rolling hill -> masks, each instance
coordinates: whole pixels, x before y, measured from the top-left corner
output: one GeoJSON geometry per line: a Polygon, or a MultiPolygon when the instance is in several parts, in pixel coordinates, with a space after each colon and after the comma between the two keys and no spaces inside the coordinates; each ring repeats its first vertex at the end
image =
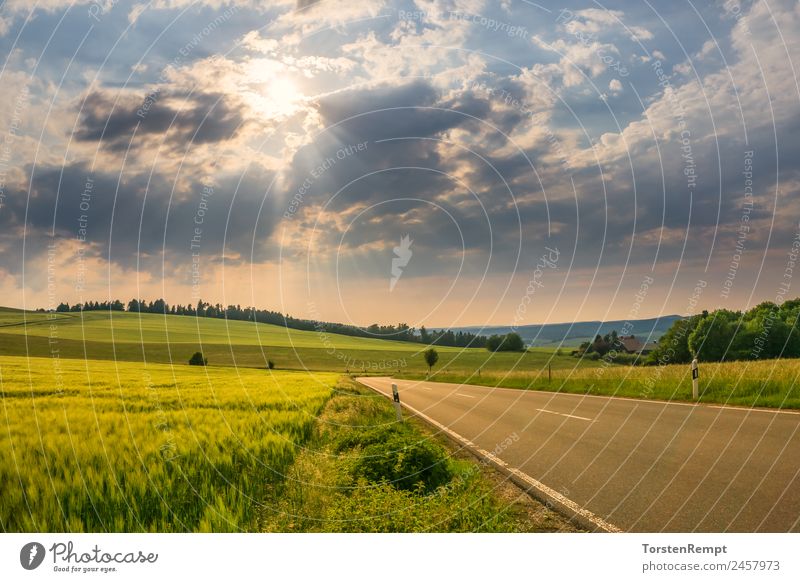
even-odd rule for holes
{"type": "Polygon", "coordinates": [[[616,320],[604,322],[598,321],[590,321],[566,323],[531,325],[520,326],[515,329],[510,326],[494,326],[488,327],[474,326],[457,328],[461,330],[485,335],[504,334],[514,331],[520,334],[526,343],[533,346],[562,347],[570,347],[577,346],[582,342],[592,340],[597,334],[604,335],[614,330],[621,332],[628,323],[631,333],[649,341],[655,341],[663,335],[676,320],[683,319],[677,315],[667,315],[657,318],[634,320],[627,322],[623,320],[616,320]]]}
{"type": "MultiPolygon", "coordinates": [[[[277,325],[236,320],[143,313],[96,311],[68,313],[46,313],[0,308],[0,355],[78,359],[127,361],[185,365],[194,352],[201,351],[211,366],[263,368],[271,361],[280,369],[291,369],[388,374],[423,373],[427,371],[421,352],[426,348],[425,344],[340,335],[326,332],[296,330],[277,325]]],[[[549,365],[554,369],[569,369],[593,364],[550,349],[538,349],[520,353],[493,353],[481,348],[436,347],[441,357],[436,368],[453,372],[540,370],[549,365]]]]}

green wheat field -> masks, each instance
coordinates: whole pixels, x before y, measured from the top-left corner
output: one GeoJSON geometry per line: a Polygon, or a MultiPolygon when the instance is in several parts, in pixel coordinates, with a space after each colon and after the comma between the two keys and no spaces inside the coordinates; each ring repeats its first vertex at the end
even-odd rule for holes
{"type": "Polygon", "coordinates": [[[0,439],[0,511],[4,531],[82,532],[87,531],[236,531],[253,529],[265,487],[282,478],[311,429],[337,378],[337,374],[214,368],[176,367],[158,364],[41,358],[0,357],[1,434],[0,439]]]}
{"type": "MultiPolygon", "coordinates": [[[[342,373],[426,378],[422,344],[324,334],[250,322],[150,314],[93,312],[49,314],[2,308],[0,314],[0,528],[4,531],[121,532],[257,531],[295,527],[297,523],[269,509],[286,502],[275,491],[292,491],[292,507],[317,503],[297,475],[297,462],[310,474],[319,473],[314,491],[323,491],[330,474],[356,479],[346,458],[323,471],[307,449],[324,450],[332,436],[319,433],[326,406],[341,406],[342,373]],[[197,350],[210,360],[208,366],[188,366],[188,358],[197,350]]],[[[431,380],[531,389],[669,400],[690,400],[691,384],[688,366],[628,366],[572,357],[567,349],[534,348],[520,353],[442,347],[431,380]]],[[[701,401],[726,404],[800,408],[800,359],[702,364],[701,401]]],[[[478,513],[460,518],[462,523],[493,523],[495,528],[514,528],[516,517],[498,524],[478,513]]],[[[430,508],[427,514],[413,517],[416,529],[436,528],[439,513],[430,508]]],[[[348,507],[356,499],[345,495],[330,507],[348,507]]],[[[533,528],[555,529],[552,515],[533,528]]],[[[352,511],[374,511],[372,498],[352,511]]],[[[391,409],[363,418],[392,418],[391,409]]],[[[402,493],[396,498],[397,509],[408,504],[402,493]]],[[[487,482],[481,481],[469,490],[487,490],[487,482]]],[[[390,406],[379,398],[374,406],[390,406]]],[[[463,503],[472,499],[465,489],[463,503]]]]}

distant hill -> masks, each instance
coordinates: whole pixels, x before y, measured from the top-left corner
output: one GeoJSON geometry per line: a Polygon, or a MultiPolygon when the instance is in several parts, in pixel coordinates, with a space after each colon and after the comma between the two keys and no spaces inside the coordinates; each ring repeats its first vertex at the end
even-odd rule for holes
{"type": "MultiPolygon", "coordinates": [[[[560,343],[563,347],[574,347],[585,341],[593,340],[597,334],[604,335],[614,330],[621,332],[628,321],[624,320],[604,321],[588,321],[569,323],[545,324],[519,326],[515,330],[509,326],[471,326],[453,329],[484,335],[504,334],[514,331],[520,334],[524,341],[530,345],[535,346],[557,347],[560,343]]],[[[668,330],[676,320],[683,319],[678,315],[667,315],[657,318],[631,320],[629,326],[631,333],[639,337],[644,341],[655,341],[668,330]]]]}

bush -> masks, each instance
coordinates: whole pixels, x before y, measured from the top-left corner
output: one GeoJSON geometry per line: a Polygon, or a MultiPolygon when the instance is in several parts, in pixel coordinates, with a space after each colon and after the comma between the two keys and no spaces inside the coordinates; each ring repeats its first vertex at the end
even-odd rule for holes
{"type": "Polygon", "coordinates": [[[525,347],[524,341],[518,333],[512,332],[505,335],[493,335],[487,339],[486,346],[487,350],[494,352],[503,351],[524,351],[525,347]]]}
{"type": "Polygon", "coordinates": [[[273,361],[272,360],[268,360],[267,364],[267,368],[270,370],[274,369],[275,367],[275,365],[273,361]]]}
{"type": "Polygon", "coordinates": [[[203,357],[203,354],[200,352],[195,352],[189,360],[189,365],[206,366],[208,363],[208,359],[203,357]]]}
{"type": "Polygon", "coordinates": [[[361,427],[353,427],[349,430],[345,431],[339,431],[339,434],[335,437],[334,450],[339,453],[354,449],[357,447],[366,447],[372,445],[384,443],[395,436],[400,436],[407,435],[408,432],[404,425],[396,424],[385,426],[361,427]]]}
{"type": "Polygon", "coordinates": [[[370,433],[369,440],[373,442],[362,449],[360,457],[352,468],[355,479],[362,477],[374,483],[387,482],[396,489],[410,491],[421,490],[428,493],[450,481],[452,474],[449,460],[443,448],[430,440],[422,440],[412,435],[396,431],[386,431],[384,440],[376,441],[381,435],[370,433]]]}

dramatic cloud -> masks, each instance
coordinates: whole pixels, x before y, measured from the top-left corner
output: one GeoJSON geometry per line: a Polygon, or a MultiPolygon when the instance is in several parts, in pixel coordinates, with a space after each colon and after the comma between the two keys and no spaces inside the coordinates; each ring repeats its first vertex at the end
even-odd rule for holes
{"type": "MultiPolygon", "coordinates": [[[[229,277],[246,282],[245,271],[277,273],[278,296],[300,312],[307,294],[341,293],[340,298],[315,297],[330,319],[386,320],[362,301],[364,288],[390,293],[384,281],[394,248],[405,235],[414,240],[414,255],[393,295],[377,295],[375,304],[409,308],[427,296],[439,298],[427,323],[508,323],[543,248],[558,248],[563,259],[530,318],[624,317],[642,276],[656,276],[664,292],[641,315],[685,311],[686,294],[701,277],[718,288],[730,271],[732,256],[741,254],[732,301],[741,306],[770,295],[798,226],[800,98],[794,60],[800,52],[800,7],[790,0],[744,3],[734,15],[714,5],[686,9],[614,1],[606,11],[589,2],[567,7],[473,0],[439,0],[353,3],[336,0],[276,2],[162,0],[146,8],[135,2],[106,3],[95,13],[55,0],[35,8],[33,24],[24,22],[30,6],[10,1],[0,12],[0,41],[10,56],[0,86],[7,108],[2,112],[8,155],[0,156],[2,270],[22,290],[21,275],[46,259],[50,242],[58,242],[62,262],[82,257],[122,272],[136,272],[152,281],[191,280],[192,238],[198,236],[206,269],[242,269],[229,277]],[[88,180],[92,183],[91,203],[82,205],[88,180]],[[81,222],[87,222],[85,240],[77,240],[81,222]],[[52,33],[52,49],[42,49],[52,33]]],[[[714,290],[707,304],[722,301],[714,290]]]]}
{"type": "Polygon", "coordinates": [[[115,100],[109,95],[95,92],[88,95],[82,105],[80,123],[74,137],[82,141],[96,141],[113,150],[121,150],[140,145],[133,137],[155,135],[161,140],[167,140],[177,146],[194,143],[211,143],[225,141],[235,137],[245,121],[242,115],[241,106],[228,104],[230,98],[223,94],[194,94],[182,96],[172,96],[154,91],[137,100],[134,96],[115,100]]]}

